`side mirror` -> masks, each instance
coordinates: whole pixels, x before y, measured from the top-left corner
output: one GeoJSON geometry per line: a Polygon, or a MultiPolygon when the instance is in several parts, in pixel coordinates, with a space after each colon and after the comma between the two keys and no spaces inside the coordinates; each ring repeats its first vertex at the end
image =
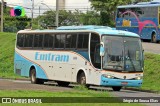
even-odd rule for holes
{"type": "Polygon", "coordinates": [[[101,57],[104,56],[104,44],[105,43],[101,42],[100,47],[100,55],[101,57]]]}

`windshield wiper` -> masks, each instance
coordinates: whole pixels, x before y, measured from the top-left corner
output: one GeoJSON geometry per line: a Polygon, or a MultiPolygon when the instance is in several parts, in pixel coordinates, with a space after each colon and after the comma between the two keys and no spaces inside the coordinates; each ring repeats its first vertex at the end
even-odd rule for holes
{"type": "Polygon", "coordinates": [[[132,60],[130,56],[130,53],[128,49],[128,56],[131,63],[133,67],[134,71],[136,71],[136,69],[132,60]]]}

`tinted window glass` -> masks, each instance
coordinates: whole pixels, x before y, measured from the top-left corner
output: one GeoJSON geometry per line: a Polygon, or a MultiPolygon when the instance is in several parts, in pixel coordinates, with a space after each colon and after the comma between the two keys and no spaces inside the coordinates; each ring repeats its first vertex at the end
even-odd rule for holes
{"type": "Polygon", "coordinates": [[[68,34],[66,37],[66,48],[76,48],[77,34],[68,34]]]}
{"type": "Polygon", "coordinates": [[[83,48],[88,48],[89,35],[90,34],[85,34],[83,37],[83,48]]]}
{"type": "Polygon", "coordinates": [[[101,68],[101,63],[100,65],[101,61],[100,52],[99,54],[100,50],[100,39],[99,35],[92,33],[91,35],[90,48],[90,53],[91,61],[94,66],[94,67],[99,68],[101,68]]]}
{"type": "Polygon", "coordinates": [[[54,36],[54,34],[45,34],[44,37],[44,48],[53,48],[54,36]]]}
{"type": "Polygon", "coordinates": [[[136,7],[138,8],[119,8],[117,13],[117,17],[120,18],[135,18],[135,14],[138,18],[145,17],[157,17],[158,15],[158,7],[140,7],[142,8],[136,7]],[[132,12],[133,12],[133,14],[129,13],[132,12]],[[126,12],[129,11],[131,12],[126,12]]]}
{"type": "Polygon", "coordinates": [[[33,41],[33,35],[28,34],[30,35],[26,34],[25,37],[24,43],[24,47],[32,47],[33,41]]]}
{"type": "Polygon", "coordinates": [[[78,37],[78,48],[88,48],[88,46],[89,34],[81,33],[83,34],[79,34],[78,37]]]}
{"type": "Polygon", "coordinates": [[[38,47],[41,48],[43,43],[43,34],[35,34],[34,37],[34,47],[38,47]]]}
{"type": "Polygon", "coordinates": [[[57,36],[56,34],[55,41],[55,48],[64,48],[65,40],[65,35],[64,34],[62,35],[58,34],[57,36]]]}
{"type": "Polygon", "coordinates": [[[18,34],[17,37],[17,46],[19,47],[23,47],[24,38],[24,34],[18,34]]]}

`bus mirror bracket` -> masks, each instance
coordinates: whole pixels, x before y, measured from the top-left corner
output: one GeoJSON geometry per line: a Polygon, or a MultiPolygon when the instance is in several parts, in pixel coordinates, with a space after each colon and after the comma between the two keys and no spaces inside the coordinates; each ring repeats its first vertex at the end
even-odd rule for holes
{"type": "Polygon", "coordinates": [[[104,43],[102,41],[100,44],[100,55],[101,57],[104,56],[104,43]]]}

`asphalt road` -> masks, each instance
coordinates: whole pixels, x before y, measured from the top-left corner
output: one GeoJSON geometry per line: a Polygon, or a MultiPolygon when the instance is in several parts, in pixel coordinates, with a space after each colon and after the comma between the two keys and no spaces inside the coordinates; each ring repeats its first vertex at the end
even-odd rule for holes
{"type": "MultiPolygon", "coordinates": [[[[69,84],[71,85],[68,87],[61,87],[57,86],[57,84],[53,82],[48,82],[43,85],[33,84],[30,83],[30,81],[18,80],[12,80],[4,79],[0,79],[0,90],[42,90],[54,92],[61,91],[74,91],[73,87],[78,85],[69,84]]],[[[149,93],[145,92],[137,91],[125,90],[123,89],[119,92],[114,91],[110,88],[104,87],[99,87],[91,86],[90,88],[91,90],[106,91],[110,92],[110,94],[114,97],[159,97],[160,99],[160,94],[149,93]]],[[[160,103],[146,103],[147,106],[160,106],[160,103]]]]}
{"type": "Polygon", "coordinates": [[[144,52],[155,53],[156,54],[160,54],[160,44],[158,43],[152,43],[146,42],[142,42],[142,47],[143,45],[144,52]]]}

